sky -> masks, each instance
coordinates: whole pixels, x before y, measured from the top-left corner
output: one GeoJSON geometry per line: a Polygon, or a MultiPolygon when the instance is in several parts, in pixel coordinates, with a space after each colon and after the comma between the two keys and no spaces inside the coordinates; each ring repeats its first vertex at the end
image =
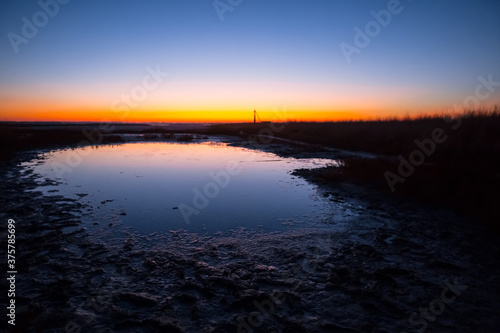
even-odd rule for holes
{"type": "Polygon", "coordinates": [[[500,2],[496,0],[401,0],[378,1],[368,0],[86,0],[3,0],[0,5],[0,121],[139,121],[186,122],[252,121],[255,108],[262,120],[282,121],[295,120],[319,121],[413,116],[424,113],[451,112],[478,103],[486,109],[500,101],[500,65],[500,2]]]}

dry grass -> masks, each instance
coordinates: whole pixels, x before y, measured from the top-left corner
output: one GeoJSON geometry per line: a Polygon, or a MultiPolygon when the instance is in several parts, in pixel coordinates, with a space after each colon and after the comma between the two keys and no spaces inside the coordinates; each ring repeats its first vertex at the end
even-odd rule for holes
{"type": "MultiPolygon", "coordinates": [[[[330,147],[378,154],[380,158],[373,159],[351,158],[343,160],[340,168],[327,168],[319,171],[315,176],[317,181],[325,183],[344,181],[371,185],[388,194],[441,205],[447,205],[467,214],[489,221],[496,227],[500,227],[500,127],[500,113],[496,109],[490,112],[470,112],[463,114],[454,121],[446,120],[442,117],[426,117],[410,120],[366,121],[327,123],[284,123],[284,130],[273,133],[276,137],[330,147]],[[400,155],[407,159],[412,151],[418,148],[414,141],[429,139],[436,128],[442,129],[447,138],[443,143],[436,144],[435,152],[426,158],[424,164],[415,168],[415,172],[402,183],[396,184],[396,191],[391,192],[384,176],[385,171],[397,173],[400,155]]],[[[256,135],[264,128],[271,129],[270,124],[231,124],[213,126],[213,132],[245,136],[256,135]]]]}

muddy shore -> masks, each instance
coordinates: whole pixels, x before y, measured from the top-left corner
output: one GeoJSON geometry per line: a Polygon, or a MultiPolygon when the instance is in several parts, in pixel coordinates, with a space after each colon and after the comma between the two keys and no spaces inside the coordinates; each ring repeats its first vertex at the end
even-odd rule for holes
{"type": "MultiPolygon", "coordinates": [[[[23,172],[20,162],[39,158],[36,153],[23,152],[1,168],[1,238],[7,240],[7,219],[16,220],[16,327],[8,325],[4,315],[2,327],[13,332],[390,332],[497,332],[500,328],[500,250],[494,237],[489,237],[487,229],[449,211],[388,199],[354,185],[339,184],[335,187],[320,186],[318,190],[322,196],[336,202],[343,202],[355,215],[341,231],[308,228],[267,234],[243,230],[204,237],[181,230],[141,235],[130,229],[104,224],[91,231],[81,224],[80,217],[85,208],[78,200],[26,191],[54,183],[51,179],[40,180],[36,175],[23,172]]],[[[273,143],[258,148],[288,156],[331,157],[331,152],[300,152],[297,148],[273,143]]],[[[232,143],[250,147],[250,143],[236,141],[232,143]]],[[[2,279],[2,290],[8,290],[6,280],[2,279]]],[[[2,308],[6,308],[6,297],[2,297],[2,308]]]]}

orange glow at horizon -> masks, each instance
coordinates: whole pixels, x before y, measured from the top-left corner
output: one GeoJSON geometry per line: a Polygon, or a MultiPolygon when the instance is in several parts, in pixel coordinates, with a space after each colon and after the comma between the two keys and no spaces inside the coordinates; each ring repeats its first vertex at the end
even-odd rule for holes
{"type": "MultiPolygon", "coordinates": [[[[243,111],[211,111],[207,110],[201,111],[122,111],[87,110],[72,110],[71,111],[51,110],[26,111],[12,113],[7,118],[5,113],[0,112],[0,121],[35,121],[45,122],[49,121],[60,122],[153,122],[213,123],[236,122],[253,122],[253,110],[243,111]]],[[[373,114],[349,111],[290,111],[285,109],[263,110],[257,110],[259,116],[261,121],[283,122],[292,121],[315,121],[319,122],[326,121],[357,120],[372,118],[373,114]]]]}
{"type": "Polygon", "coordinates": [[[144,98],[130,102],[130,95],[133,89],[108,83],[104,83],[94,88],[83,85],[77,87],[69,86],[44,85],[25,87],[5,87],[0,95],[0,121],[14,121],[133,122],[253,122],[253,109],[257,110],[261,120],[277,122],[292,121],[323,121],[364,120],[404,115],[411,111],[412,113],[427,112],[430,106],[424,103],[412,101],[411,110],[406,107],[408,101],[417,92],[413,88],[367,87],[348,85],[281,82],[225,81],[167,81],[158,89],[148,92],[144,98]],[[128,94],[128,101],[124,98],[128,94]]]}
{"type": "Polygon", "coordinates": [[[183,108],[170,108],[166,109],[150,108],[111,110],[107,108],[99,108],[87,103],[83,103],[78,107],[69,107],[61,103],[48,103],[47,101],[29,100],[23,103],[5,103],[0,106],[0,121],[54,122],[126,122],[134,123],[155,122],[178,123],[202,123],[253,122],[253,110],[256,109],[261,121],[283,122],[292,121],[301,121],[316,122],[335,121],[370,120],[394,118],[400,118],[408,116],[415,117],[422,114],[442,114],[447,108],[414,107],[410,109],[401,107],[397,105],[388,106],[374,103],[372,107],[365,101],[365,105],[354,108],[320,108],[318,104],[310,108],[290,108],[285,105],[276,107],[267,107],[268,103],[260,103],[247,108],[227,105],[218,109],[207,107],[203,109],[187,110],[183,108]]]}

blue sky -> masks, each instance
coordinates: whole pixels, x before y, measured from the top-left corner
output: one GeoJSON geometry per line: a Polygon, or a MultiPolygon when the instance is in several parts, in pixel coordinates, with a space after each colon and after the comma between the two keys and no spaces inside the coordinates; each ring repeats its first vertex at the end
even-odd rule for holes
{"type": "MultiPolygon", "coordinates": [[[[293,111],[321,111],[334,113],[349,110],[373,115],[386,113],[401,114],[439,110],[460,102],[474,91],[478,83],[477,77],[491,74],[500,82],[500,1],[452,1],[408,0],[400,2],[401,12],[392,16],[391,22],[348,62],[339,46],[342,42],[354,45],[355,27],[364,28],[373,18],[369,12],[387,9],[389,1],[367,1],[245,0],[225,13],[223,22],[211,1],[179,0],[168,1],[108,0],[71,0],[59,9],[27,44],[20,44],[16,53],[8,36],[10,32],[22,36],[23,16],[32,22],[34,15],[42,10],[37,1],[5,0],[0,5],[0,99],[5,101],[0,109],[0,120],[10,118],[13,112],[26,112],[29,100],[36,104],[56,105],[61,112],[84,104],[91,108],[105,110],[120,93],[129,91],[144,75],[146,66],[159,66],[170,73],[168,81],[141,103],[142,110],[173,111],[231,110],[238,111],[255,108],[266,109],[284,105],[293,111]],[[268,92],[275,89],[275,96],[268,92]]],[[[491,104],[500,101],[497,91],[485,104],[491,104]]]]}

